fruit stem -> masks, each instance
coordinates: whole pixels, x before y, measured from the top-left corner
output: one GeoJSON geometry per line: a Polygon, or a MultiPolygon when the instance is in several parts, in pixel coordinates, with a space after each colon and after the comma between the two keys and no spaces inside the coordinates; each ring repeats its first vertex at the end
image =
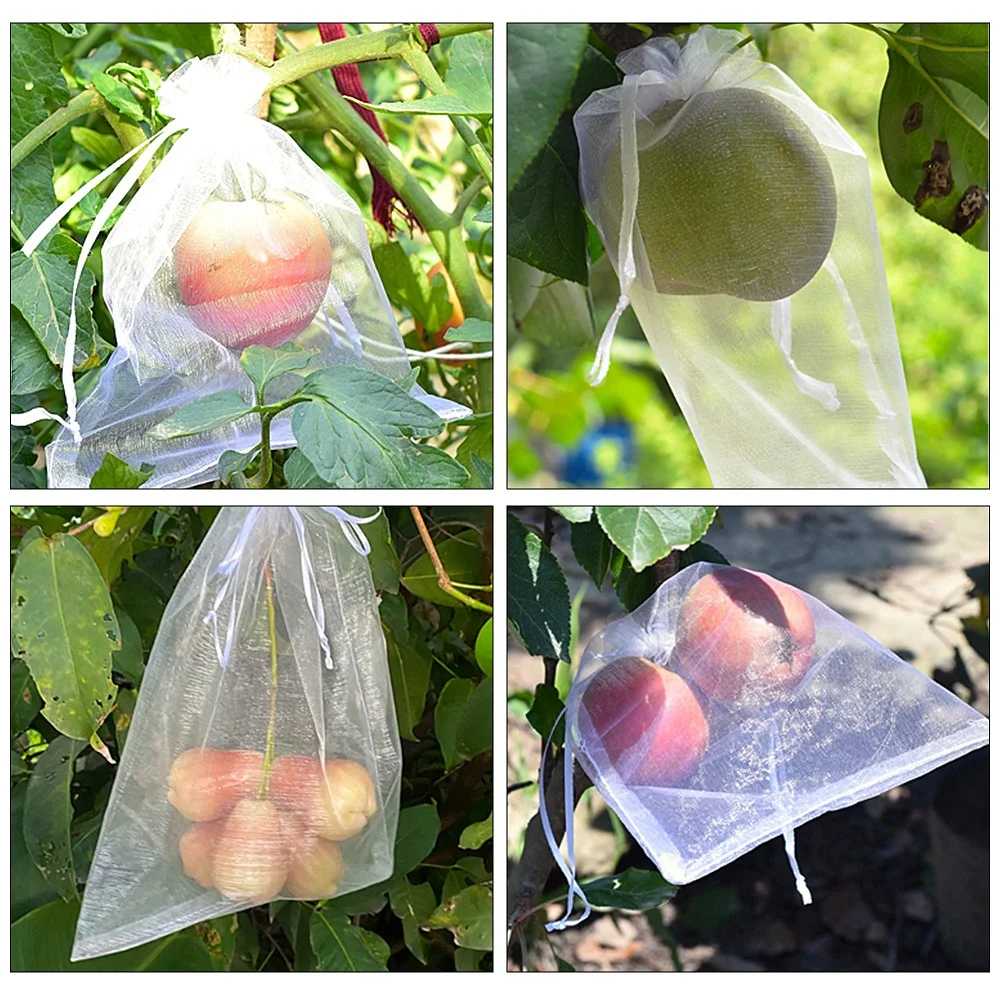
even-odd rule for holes
{"type": "Polygon", "coordinates": [[[58,109],[23,137],[11,150],[11,166],[12,170],[38,147],[68,124],[95,111],[101,110],[103,100],[96,90],[88,88],[72,98],[65,107],[58,109]]]}
{"type": "MultiPolygon", "coordinates": [[[[246,480],[246,488],[255,489],[266,488],[270,482],[273,470],[270,435],[271,423],[276,413],[272,411],[261,411],[260,467],[255,475],[246,480]]],[[[258,406],[265,406],[262,393],[258,389],[258,406]]]]}
{"type": "Polygon", "coordinates": [[[438,553],[421,514],[419,507],[411,506],[410,511],[426,550],[437,574],[437,581],[440,589],[454,598],[474,609],[492,614],[494,610],[491,606],[471,597],[454,587],[438,553]]]}
{"type": "Polygon", "coordinates": [[[275,756],[275,731],[278,676],[277,629],[272,576],[270,562],[266,561],[264,567],[271,661],[270,710],[262,774],[257,797],[264,800],[269,792],[270,773],[275,756]]]}

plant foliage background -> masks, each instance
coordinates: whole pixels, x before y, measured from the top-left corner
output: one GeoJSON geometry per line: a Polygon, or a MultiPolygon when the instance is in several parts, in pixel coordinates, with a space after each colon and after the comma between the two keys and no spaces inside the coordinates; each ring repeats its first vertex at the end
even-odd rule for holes
{"type": "MultiPolygon", "coordinates": [[[[410,350],[423,352],[464,340],[480,356],[491,348],[492,214],[492,46],[489,25],[459,25],[430,50],[418,73],[406,60],[419,58],[406,45],[416,26],[387,27],[350,24],[347,36],[373,34],[372,51],[390,57],[358,64],[371,102],[391,109],[378,115],[390,145],[385,148],[334,88],[328,67],[276,87],[269,97],[268,120],[289,132],[309,157],[347,191],[361,207],[377,267],[410,350]],[[373,143],[426,231],[405,228],[392,239],[370,216],[371,173],[360,150],[373,143]],[[441,115],[426,99],[437,86],[463,114],[441,115]]],[[[106,196],[129,166],[125,165],[84,200],[28,260],[19,247],[58,204],[164,124],[156,113],[156,92],[162,79],[190,57],[211,55],[227,44],[220,24],[71,24],[11,24],[11,146],[17,150],[35,128],[51,121],[54,132],[42,142],[27,138],[31,151],[11,171],[11,394],[14,413],[42,406],[57,414],[66,412],[58,369],[70,312],[70,292],[80,246],[106,196]]],[[[485,486],[492,482],[492,362],[487,358],[446,363],[432,356],[419,362],[419,380],[474,410],[472,419],[445,427],[440,420],[418,419],[401,403],[383,408],[380,421],[363,404],[382,387],[365,382],[314,389],[296,431],[300,448],[280,453],[263,469],[256,455],[229,453],[220,461],[219,479],[233,485],[394,487],[393,469],[406,467],[407,486],[485,486]],[[323,442],[332,436],[339,442],[336,456],[323,442]]],[[[88,259],[76,305],[79,330],[74,369],[81,399],[92,389],[115,344],[114,326],[102,296],[101,239],[88,259]]],[[[58,428],[49,421],[11,430],[13,485],[25,488],[46,486],[43,450],[58,428]]],[[[278,62],[319,43],[315,25],[284,25],[278,35],[278,62]]],[[[131,470],[110,458],[100,484],[132,488],[148,479],[148,470],[131,470]]],[[[185,433],[220,425],[234,418],[223,399],[212,413],[188,417],[185,433]]],[[[273,367],[283,353],[255,347],[273,367]]]]}
{"type": "MultiPolygon", "coordinates": [[[[648,32],[681,34],[698,25],[640,25],[510,25],[509,42],[510,96],[508,336],[509,340],[508,453],[511,485],[709,487],[711,483],[693,439],[630,309],[619,323],[614,362],[603,385],[590,389],[585,380],[600,333],[618,298],[617,283],[594,228],[585,217],[577,195],[577,150],[571,114],[592,91],[617,84],[622,76],[613,63],[615,51],[638,44],[648,32]]],[[[878,26],[726,24],[752,37],[767,59],[785,71],[820,107],[834,115],[868,156],[875,208],[908,387],[919,460],[931,487],[987,486],[988,354],[988,266],[986,217],[961,237],[943,228],[966,184],[988,185],[988,95],[986,83],[989,26],[964,24],[878,26]],[[880,122],[901,119],[908,102],[920,99],[951,141],[955,189],[947,199],[927,199],[918,214],[911,203],[928,156],[925,130],[909,136],[880,122]],[[911,55],[981,131],[970,129],[914,71],[904,56],[911,55]],[[955,54],[897,40],[919,38],[977,50],[955,54]]]]}
{"type": "MultiPolygon", "coordinates": [[[[70,965],[69,956],[80,900],[116,770],[106,757],[119,760],[159,621],[174,588],[219,510],[215,507],[123,508],[13,507],[10,529],[16,615],[17,591],[45,597],[46,621],[25,624],[47,632],[46,653],[28,649],[11,660],[11,961],[13,970],[255,971],[428,970],[488,971],[491,967],[492,865],[492,617],[443,593],[408,508],[391,508],[365,529],[373,548],[370,562],[380,604],[403,752],[402,804],[393,877],[380,885],[318,904],[282,901],[193,927],[130,951],[70,965]],[[82,691],[107,693],[107,707],[96,716],[82,691]],[[73,655],[58,656],[59,643],[73,655]]],[[[430,507],[421,511],[440,558],[454,582],[488,589],[492,578],[492,513],[482,508],[430,507]]]]}

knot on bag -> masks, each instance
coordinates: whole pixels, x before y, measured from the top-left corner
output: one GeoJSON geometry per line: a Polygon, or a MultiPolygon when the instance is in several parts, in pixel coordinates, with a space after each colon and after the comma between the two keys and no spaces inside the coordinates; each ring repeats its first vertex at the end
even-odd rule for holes
{"type": "Polygon", "coordinates": [[[193,58],[182,65],[164,81],[159,92],[159,112],[166,117],[184,122],[185,126],[211,125],[213,129],[228,118],[248,116],[256,117],[259,99],[266,92],[269,82],[268,73],[241,57],[228,52],[205,58],[193,58]]]}

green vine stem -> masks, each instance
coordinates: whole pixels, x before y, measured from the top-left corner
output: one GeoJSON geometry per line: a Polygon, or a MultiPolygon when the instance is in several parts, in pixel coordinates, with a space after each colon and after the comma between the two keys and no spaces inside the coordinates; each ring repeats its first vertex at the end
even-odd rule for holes
{"type": "MultiPolygon", "coordinates": [[[[466,316],[491,321],[492,311],[481,291],[468,255],[461,229],[450,216],[436,205],[420,183],[382,141],[364,122],[330,82],[315,72],[297,81],[327,118],[327,125],[343,135],[389,182],[405,201],[429,236],[451,279],[466,316]]],[[[297,52],[279,32],[278,54],[297,52]]]]}
{"type": "MultiPolygon", "coordinates": [[[[433,95],[441,95],[449,93],[445,83],[436,70],[423,47],[415,42],[412,42],[402,56],[433,95]]],[[[493,167],[490,155],[466,119],[459,115],[449,115],[451,121],[468,148],[472,156],[492,189],[493,183],[493,167]]]]}
{"type": "Polygon", "coordinates": [[[96,90],[89,88],[74,96],[64,107],[57,110],[23,137],[11,150],[11,170],[15,167],[43,143],[72,122],[93,112],[102,110],[103,100],[96,90]]]}
{"type": "MultiPolygon", "coordinates": [[[[313,73],[345,64],[390,58],[401,58],[412,45],[412,27],[403,25],[351,36],[307,49],[300,52],[292,48],[289,55],[278,60],[270,70],[271,80],[270,90],[301,79],[313,73]]],[[[444,38],[493,29],[491,24],[459,24],[436,24],[440,38],[444,38]]]]}
{"type": "Polygon", "coordinates": [[[262,773],[257,795],[258,799],[265,799],[269,792],[270,775],[275,756],[275,733],[278,684],[278,660],[276,615],[271,568],[269,558],[264,567],[269,636],[271,666],[269,719],[262,773]]]}

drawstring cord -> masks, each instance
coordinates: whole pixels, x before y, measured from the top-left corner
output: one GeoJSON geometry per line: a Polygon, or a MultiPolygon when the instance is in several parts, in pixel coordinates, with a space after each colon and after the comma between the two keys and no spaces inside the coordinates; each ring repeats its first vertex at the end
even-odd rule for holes
{"type": "Polygon", "coordinates": [[[569,886],[565,914],[561,918],[545,925],[547,931],[560,930],[577,925],[588,918],[591,912],[591,907],[585,893],[577,881],[574,838],[573,760],[567,739],[564,745],[563,767],[566,838],[568,863],[563,857],[552,830],[547,808],[544,776],[549,749],[556,729],[566,713],[565,707],[556,719],[543,750],[539,773],[539,808],[541,820],[547,842],[553,857],[566,878],[569,886]],[[574,897],[581,899],[585,909],[572,918],[574,897]]]}
{"type": "Polygon", "coordinates": [[[636,276],[633,239],[638,193],[638,158],[636,124],[636,98],[638,77],[630,75],[623,80],[620,112],[621,134],[622,210],[619,232],[618,249],[620,296],[600,338],[594,362],[587,377],[588,384],[598,386],[605,378],[609,369],[613,342],[618,322],[629,305],[629,293],[636,276]]]}
{"type": "MultiPolygon", "coordinates": [[[[784,789],[785,785],[784,766],[777,761],[777,756],[780,740],[774,720],[772,719],[769,732],[770,742],[770,762],[769,777],[771,790],[779,804],[783,809],[785,794],[784,789]]],[[[795,879],[795,884],[804,904],[808,905],[812,903],[812,897],[806,881],[800,870],[795,853],[795,839],[793,826],[789,823],[782,828],[785,850],[791,870],[795,879]]]]}
{"type": "Polygon", "coordinates": [[[378,519],[382,513],[381,506],[376,513],[368,517],[361,517],[350,514],[341,508],[331,506],[321,508],[331,514],[337,519],[346,538],[358,554],[367,557],[371,552],[371,547],[367,537],[361,529],[360,525],[370,523],[378,519]]]}

